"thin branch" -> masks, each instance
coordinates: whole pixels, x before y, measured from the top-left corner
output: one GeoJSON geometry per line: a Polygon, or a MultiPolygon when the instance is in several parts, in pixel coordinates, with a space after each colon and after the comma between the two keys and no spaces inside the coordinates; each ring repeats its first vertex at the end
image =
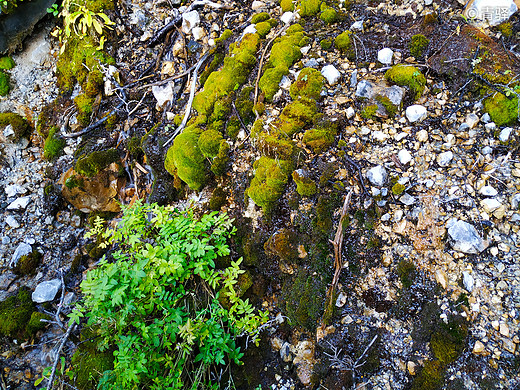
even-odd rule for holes
{"type": "Polygon", "coordinates": [[[52,390],[57,367],[59,360],[59,356],[64,345],[76,325],[75,323],[72,323],[68,328],[59,346],[56,354],[56,358],[53,365],[52,369],[51,374],[48,381],[48,390],[52,390]]]}

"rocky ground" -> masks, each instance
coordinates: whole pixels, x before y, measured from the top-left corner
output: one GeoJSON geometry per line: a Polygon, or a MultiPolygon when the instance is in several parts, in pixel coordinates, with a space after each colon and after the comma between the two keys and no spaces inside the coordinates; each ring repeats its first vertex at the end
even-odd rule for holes
{"type": "MultiPolygon", "coordinates": [[[[11,70],[12,92],[0,101],[0,112],[14,111],[28,118],[34,127],[55,125],[66,142],[62,155],[50,161],[43,158],[45,132],[15,141],[7,126],[1,133],[0,217],[0,302],[25,287],[33,292],[34,310],[54,316],[59,307],[75,299],[82,276],[102,255],[83,235],[92,215],[119,211],[115,199],[127,203],[139,198],[178,205],[192,200],[200,210],[223,210],[235,218],[238,231],[233,254],[241,257],[256,281],[248,293],[254,303],[268,309],[274,324],[264,334],[260,348],[248,350],[243,367],[235,370],[237,388],[297,389],[301,388],[432,389],[511,389],[520,388],[520,285],[519,240],[520,170],[518,112],[510,122],[488,101],[498,92],[513,91],[520,64],[515,51],[520,38],[518,13],[498,27],[472,27],[462,15],[463,5],[455,1],[352,2],[328,4],[337,12],[334,21],[323,17],[326,7],[309,16],[284,11],[278,2],[265,0],[202,5],[187,15],[186,7],[172,2],[131,2],[108,13],[116,23],[105,50],[115,58],[114,68],[106,70],[104,86],[89,124],[118,107],[115,120],[82,136],[67,136],[86,127],[71,106],[81,87],[59,93],[57,87],[59,44],[50,34],[55,21],[46,19],[14,58],[17,66],[11,70]],[[257,46],[255,60],[244,82],[239,83],[229,116],[239,118],[238,130],[233,133],[228,122],[223,133],[229,147],[223,173],[210,174],[208,159],[201,162],[208,178],[203,184],[182,174],[178,160],[174,176],[164,168],[169,138],[183,117],[193,77],[174,77],[192,68],[215,45],[227,55],[230,43],[218,47],[218,37],[231,28],[231,43],[261,29],[260,22],[252,27],[252,16],[265,11],[276,21],[257,46]],[[298,72],[309,67],[324,75],[323,87],[314,98],[317,110],[283,141],[291,154],[265,135],[275,135],[285,108],[298,99],[293,86],[303,81],[298,72]],[[276,55],[272,39],[294,33],[283,26],[299,24],[307,38],[299,41],[297,59],[290,64],[271,100],[264,89],[253,93],[260,65],[276,55]],[[64,184],[78,173],[71,169],[90,152],[111,149],[117,150],[124,174],[109,164],[87,181],[83,190],[64,184]],[[276,193],[266,181],[255,187],[261,167],[255,160],[270,158],[279,165],[268,168],[272,173],[290,159],[292,166],[275,202],[262,204],[258,193],[264,188],[276,193]],[[342,264],[331,317],[325,318],[327,291],[334,274],[334,238],[344,199],[351,192],[341,256],[342,264]],[[384,76],[394,64],[414,65],[424,76],[424,91],[384,76]],[[36,251],[42,255],[34,270],[25,275],[15,268],[21,256],[36,251]],[[183,25],[150,45],[160,28],[184,13],[183,25]],[[419,33],[430,39],[423,52],[412,54],[411,38],[419,33]],[[250,86],[246,100],[264,103],[257,117],[250,106],[244,111],[240,93],[250,86]],[[343,51],[336,36],[351,30],[351,46],[343,51]],[[311,139],[325,122],[331,130],[326,137],[311,139]],[[62,286],[67,294],[60,300],[62,286]]],[[[53,360],[62,330],[55,322],[29,339],[6,338],[0,349],[3,389],[34,388],[34,381],[53,360]]],[[[214,52],[201,69],[203,78],[220,69],[214,52]]],[[[63,352],[69,357],[77,346],[72,338],[63,352]]],[[[203,105],[195,99],[192,118],[203,105]]]]}

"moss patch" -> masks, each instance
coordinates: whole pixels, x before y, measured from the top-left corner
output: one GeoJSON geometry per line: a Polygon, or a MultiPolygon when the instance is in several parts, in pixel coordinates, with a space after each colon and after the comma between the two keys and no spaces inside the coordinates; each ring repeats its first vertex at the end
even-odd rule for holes
{"type": "Polygon", "coordinates": [[[29,135],[31,129],[29,124],[27,120],[18,114],[14,113],[0,113],[0,127],[4,127],[10,125],[11,125],[15,134],[15,140],[17,141],[21,138],[29,135]]]}
{"type": "Polygon", "coordinates": [[[82,175],[89,177],[93,177],[111,164],[121,161],[119,155],[116,149],[109,149],[105,151],[95,151],[85,156],[80,157],[76,163],[75,167],[75,171],[82,175]]]}
{"type": "Polygon", "coordinates": [[[292,173],[292,177],[294,181],[297,186],[297,192],[302,196],[310,196],[314,195],[317,191],[317,187],[315,181],[310,178],[301,170],[297,170],[292,173]]]}
{"type": "Polygon", "coordinates": [[[337,20],[337,12],[334,8],[330,7],[322,7],[322,11],[320,15],[320,19],[327,24],[332,24],[336,22],[337,20]]]}
{"type": "Polygon", "coordinates": [[[317,14],[320,10],[321,0],[300,0],[298,7],[299,12],[302,17],[312,16],[317,14]]]}
{"type": "Polygon", "coordinates": [[[0,96],[7,96],[10,90],[10,76],[6,73],[4,71],[0,71],[0,96]]]}
{"type": "Polygon", "coordinates": [[[28,275],[32,275],[36,274],[36,270],[39,265],[41,261],[42,255],[37,249],[32,249],[34,250],[30,253],[21,257],[16,265],[13,270],[16,274],[24,276],[28,275]]]}
{"type": "Polygon", "coordinates": [[[298,258],[298,252],[296,242],[296,236],[294,232],[288,229],[284,228],[276,232],[268,239],[264,245],[264,249],[267,254],[279,257],[280,259],[288,261],[294,260],[298,258]]]}
{"type": "Polygon", "coordinates": [[[325,79],[319,71],[315,69],[311,68],[305,68],[300,71],[296,80],[290,87],[290,94],[293,99],[298,99],[299,97],[303,97],[318,100],[321,96],[321,92],[325,83],[325,79]]]}
{"type": "Polygon", "coordinates": [[[293,0],[282,0],[280,1],[280,5],[281,7],[283,12],[290,12],[294,11],[294,5],[293,0]]]}
{"type": "Polygon", "coordinates": [[[497,126],[510,125],[516,123],[519,117],[518,102],[518,97],[514,97],[510,99],[501,93],[497,93],[492,96],[484,100],[484,109],[490,116],[497,126]]]}
{"type": "Polygon", "coordinates": [[[278,131],[285,136],[291,137],[296,133],[304,128],[308,124],[312,122],[316,114],[317,110],[316,101],[309,99],[299,99],[287,105],[283,110],[276,124],[278,131]]]}
{"type": "Polygon", "coordinates": [[[306,131],[303,138],[303,141],[305,144],[313,149],[314,153],[322,153],[334,144],[334,140],[337,133],[337,123],[327,121],[314,128],[306,131]]]}
{"type": "Polygon", "coordinates": [[[5,56],[0,58],[0,69],[5,70],[9,70],[15,67],[15,63],[13,59],[12,58],[8,56],[5,56]]]}
{"type": "Polygon", "coordinates": [[[261,12],[254,15],[253,16],[250,23],[255,24],[266,21],[267,20],[270,18],[269,14],[266,12],[261,12]]]}
{"type": "Polygon", "coordinates": [[[352,42],[351,36],[353,32],[347,30],[335,37],[335,45],[338,50],[344,54],[346,54],[349,60],[355,60],[355,53],[352,42]]]}
{"type": "Polygon", "coordinates": [[[413,36],[412,37],[409,46],[410,54],[416,58],[422,58],[424,53],[427,48],[430,41],[430,40],[423,35],[421,34],[417,34],[413,36]]]}
{"type": "Polygon", "coordinates": [[[49,133],[45,140],[44,147],[44,158],[51,161],[58,157],[62,154],[63,150],[66,145],[66,141],[62,138],[56,136],[56,132],[59,130],[55,127],[52,127],[49,131],[49,133]]]}
{"type": "Polygon", "coordinates": [[[394,66],[385,73],[385,78],[390,82],[397,85],[407,87],[412,95],[413,99],[417,100],[422,94],[424,90],[426,84],[426,80],[423,74],[415,67],[399,64],[394,66]]]}
{"type": "Polygon", "coordinates": [[[35,308],[31,298],[31,295],[28,289],[22,287],[16,296],[12,296],[0,303],[0,335],[8,336],[13,338],[18,337],[25,338],[27,334],[26,328],[30,321],[35,308]]]}
{"type": "Polygon", "coordinates": [[[213,130],[205,130],[200,136],[198,140],[198,145],[200,150],[205,157],[211,158],[216,157],[219,151],[220,145],[223,138],[220,132],[213,130]]]}

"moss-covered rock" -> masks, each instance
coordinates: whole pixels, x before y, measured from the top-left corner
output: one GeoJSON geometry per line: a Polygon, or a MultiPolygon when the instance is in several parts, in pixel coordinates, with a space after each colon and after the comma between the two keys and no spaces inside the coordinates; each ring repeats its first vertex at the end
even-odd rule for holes
{"type": "Polygon", "coordinates": [[[227,164],[229,160],[229,154],[230,146],[228,142],[223,139],[220,143],[218,153],[214,159],[211,166],[211,171],[217,176],[221,176],[225,174],[227,164]]]}
{"type": "Polygon", "coordinates": [[[93,177],[111,164],[116,163],[120,161],[119,152],[115,149],[110,149],[103,151],[95,151],[89,154],[80,157],[76,163],[75,168],[76,172],[87,177],[93,177]]]}
{"type": "Polygon", "coordinates": [[[270,18],[269,14],[266,12],[261,12],[252,16],[251,23],[254,24],[255,24],[266,21],[267,20],[270,18]]]}
{"type": "Polygon", "coordinates": [[[337,129],[338,125],[334,122],[330,122],[326,121],[315,128],[308,130],[304,133],[303,141],[305,144],[313,149],[314,153],[322,153],[334,144],[334,140],[337,133],[337,129]]]}
{"type": "Polygon", "coordinates": [[[29,124],[27,120],[18,114],[12,113],[6,112],[8,113],[0,113],[0,127],[4,127],[10,125],[12,126],[15,136],[16,141],[23,137],[25,137],[29,135],[31,129],[29,124]]]}
{"type": "Polygon", "coordinates": [[[304,17],[316,15],[320,10],[321,0],[300,0],[298,5],[298,9],[301,16],[304,17]]]}
{"type": "Polygon", "coordinates": [[[424,53],[427,48],[430,41],[430,40],[423,35],[421,34],[417,34],[413,36],[412,37],[410,41],[409,48],[411,55],[415,57],[416,58],[422,58],[424,53]]]}
{"type": "Polygon", "coordinates": [[[300,169],[292,172],[292,177],[297,187],[297,191],[299,195],[304,196],[310,196],[314,195],[317,191],[317,187],[315,181],[310,178],[307,173],[300,169]]]}
{"type": "Polygon", "coordinates": [[[295,233],[289,229],[283,228],[274,233],[265,243],[264,246],[265,253],[274,256],[276,256],[283,260],[288,261],[294,260],[298,258],[298,250],[296,242],[297,237],[295,233]]]}
{"type": "Polygon", "coordinates": [[[324,50],[330,50],[332,48],[332,44],[333,44],[331,39],[329,38],[327,38],[320,41],[320,47],[324,50]]]}
{"type": "Polygon", "coordinates": [[[294,11],[294,4],[293,0],[282,0],[280,1],[280,5],[281,7],[283,12],[290,12],[294,11]]]}
{"type": "Polygon", "coordinates": [[[9,70],[15,67],[15,63],[13,59],[9,56],[5,56],[0,58],[0,69],[3,70],[9,70]]]}
{"type": "Polygon", "coordinates": [[[264,132],[258,136],[258,147],[262,154],[270,157],[274,159],[291,160],[294,154],[295,150],[295,146],[293,141],[282,135],[278,133],[269,134],[264,132]]]}
{"type": "Polygon", "coordinates": [[[232,116],[228,121],[226,124],[226,133],[228,137],[232,139],[236,139],[240,131],[242,126],[240,121],[238,117],[236,116],[232,116]]]}
{"type": "Polygon", "coordinates": [[[263,21],[256,24],[256,28],[257,32],[261,38],[265,38],[270,31],[274,27],[279,23],[276,19],[268,19],[270,20],[263,21]]]}
{"type": "Polygon", "coordinates": [[[413,66],[399,64],[394,66],[385,73],[385,79],[394,84],[408,88],[410,92],[413,99],[417,100],[422,94],[424,90],[426,83],[426,79],[419,69],[413,66]]]}
{"type": "Polygon", "coordinates": [[[200,136],[198,140],[198,145],[200,150],[205,157],[211,158],[216,157],[219,151],[220,144],[223,139],[221,133],[215,130],[205,130],[200,136]]]}
{"type": "MultiPolygon", "coordinates": [[[[518,98],[515,94],[507,98],[504,94],[496,93],[494,95],[484,100],[484,109],[490,116],[497,126],[510,125],[515,123],[519,120],[518,98]]],[[[520,87],[517,88],[520,93],[520,87]]]]}
{"type": "Polygon", "coordinates": [[[41,320],[51,320],[51,317],[48,315],[40,312],[34,311],[31,315],[30,319],[25,328],[27,336],[31,338],[35,338],[37,331],[44,329],[47,325],[47,323],[41,320]]]}
{"type": "Polygon", "coordinates": [[[63,150],[66,145],[66,141],[62,138],[55,135],[58,130],[55,126],[49,130],[49,133],[45,140],[44,147],[44,158],[51,161],[58,157],[62,154],[63,150]]]}
{"type": "Polygon", "coordinates": [[[16,338],[23,338],[27,337],[26,328],[30,321],[35,308],[31,298],[31,295],[28,289],[21,287],[16,296],[12,296],[0,303],[0,335],[16,338]]]}
{"type": "Polygon", "coordinates": [[[0,96],[7,96],[10,90],[10,75],[3,71],[0,71],[0,96]]]}
{"type": "Polygon", "coordinates": [[[369,104],[369,105],[364,106],[360,113],[361,117],[365,118],[366,119],[373,119],[375,116],[377,112],[378,108],[377,104],[369,104]]]}
{"type": "Polygon", "coordinates": [[[292,102],[283,109],[278,121],[276,122],[276,126],[279,132],[285,136],[291,137],[296,133],[304,128],[308,124],[312,122],[315,118],[317,111],[316,101],[312,99],[307,99],[303,98],[292,102]]]}
{"type": "Polygon", "coordinates": [[[263,156],[254,163],[253,167],[255,174],[247,191],[247,195],[253,200],[255,204],[263,208],[266,213],[271,212],[282,194],[288,179],[289,174],[291,170],[291,162],[284,160],[277,160],[266,156],[263,156]]]}
{"type": "Polygon", "coordinates": [[[293,99],[297,99],[303,97],[312,99],[317,100],[321,97],[321,92],[325,83],[325,79],[321,73],[317,70],[312,68],[305,68],[300,71],[296,80],[290,87],[290,94],[293,99]]]}
{"type": "Polygon", "coordinates": [[[334,42],[337,49],[344,54],[346,54],[348,59],[353,60],[355,59],[355,52],[353,48],[352,37],[351,39],[352,31],[346,30],[340,34],[336,37],[334,42]]]}
{"type": "Polygon", "coordinates": [[[198,141],[201,130],[195,127],[189,127],[176,137],[172,145],[168,150],[164,165],[166,170],[171,174],[176,175],[187,184],[192,189],[198,191],[203,187],[206,181],[206,176],[205,159],[199,147],[198,141]]]}
{"type": "Polygon", "coordinates": [[[40,263],[42,255],[38,250],[34,249],[31,253],[21,256],[13,270],[16,274],[24,276],[28,275],[32,275],[36,274],[36,270],[40,263]]]}

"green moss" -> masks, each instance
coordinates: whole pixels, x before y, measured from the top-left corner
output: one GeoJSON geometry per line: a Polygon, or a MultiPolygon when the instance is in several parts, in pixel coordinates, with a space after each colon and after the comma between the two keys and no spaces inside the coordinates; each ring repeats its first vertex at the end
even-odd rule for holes
{"type": "Polygon", "coordinates": [[[224,140],[220,132],[213,130],[205,130],[200,136],[198,140],[198,145],[200,150],[205,157],[212,158],[218,154],[221,141],[224,140]]]}
{"type": "Polygon", "coordinates": [[[315,182],[310,178],[301,170],[296,170],[292,172],[292,177],[297,187],[297,192],[302,196],[310,196],[314,195],[317,191],[317,187],[315,182]]]}
{"type": "Polygon", "coordinates": [[[258,137],[258,141],[259,150],[265,155],[275,159],[287,160],[291,160],[293,156],[295,151],[295,147],[293,141],[289,139],[278,133],[272,134],[265,133],[261,133],[258,137]]]}
{"type": "Polygon", "coordinates": [[[311,68],[305,68],[300,71],[296,80],[290,87],[290,94],[293,99],[298,99],[299,97],[303,97],[318,100],[321,96],[321,92],[325,83],[325,79],[319,71],[315,69],[311,68]]]}
{"type": "Polygon", "coordinates": [[[168,150],[165,162],[165,169],[172,175],[177,174],[180,179],[186,183],[193,190],[199,191],[204,185],[206,181],[205,159],[199,147],[198,141],[200,130],[194,127],[186,129],[176,137],[172,145],[168,150]]]}
{"type": "Polygon", "coordinates": [[[253,106],[253,111],[257,113],[258,115],[262,115],[265,111],[265,104],[261,102],[260,102],[253,106]]]}
{"type": "Polygon", "coordinates": [[[337,20],[337,12],[334,8],[330,7],[327,7],[322,11],[320,15],[320,19],[327,24],[332,24],[336,22],[337,20]]]}
{"type": "Polygon", "coordinates": [[[76,163],[75,167],[75,171],[82,175],[89,177],[93,177],[111,164],[115,163],[120,161],[119,152],[115,149],[109,149],[105,151],[95,151],[87,155],[80,157],[76,163]]]}
{"type": "Polygon", "coordinates": [[[93,110],[93,105],[95,98],[90,97],[86,94],[79,94],[74,100],[75,103],[78,110],[77,121],[83,126],[87,126],[90,122],[91,117],[93,110]]]}
{"type": "Polygon", "coordinates": [[[398,262],[397,268],[397,273],[403,286],[403,288],[408,289],[414,282],[416,275],[416,268],[412,262],[403,259],[398,262]]]}
{"type": "Polygon", "coordinates": [[[448,323],[441,322],[437,330],[433,334],[431,338],[430,345],[432,351],[435,357],[445,365],[452,363],[462,352],[464,348],[465,342],[468,332],[467,324],[462,317],[455,317],[449,319],[448,323]]]}
{"type": "Polygon", "coordinates": [[[439,21],[437,14],[434,12],[432,12],[425,15],[422,23],[423,27],[425,27],[437,24],[439,21]]]}
{"type": "Polygon", "coordinates": [[[251,86],[244,86],[238,94],[235,104],[236,109],[239,113],[240,117],[246,125],[250,123],[255,119],[255,115],[253,111],[254,102],[252,96],[254,93],[254,88],[251,86]]]}
{"type": "Polygon", "coordinates": [[[217,155],[213,161],[211,166],[211,170],[216,176],[220,176],[224,175],[229,158],[229,154],[230,146],[225,140],[221,140],[219,147],[219,150],[217,155]]]}
{"type": "Polygon", "coordinates": [[[361,117],[365,118],[366,119],[373,119],[378,109],[378,108],[377,104],[370,104],[372,105],[368,105],[363,108],[360,113],[361,117]]]}
{"type": "Polygon", "coordinates": [[[139,159],[143,157],[144,153],[144,152],[141,146],[141,138],[137,136],[132,136],[128,141],[127,145],[127,149],[131,156],[135,159],[139,159]]]}
{"type": "Polygon", "coordinates": [[[265,212],[269,212],[273,209],[284,190],[286,184],[288,180],[288,176],[291,170],[291,162],[283,160],[278,160],[270,158],[266,156],[262,156],[259,160],[255,161],[253,167],[255,174],[247,191],[247,195],[253,200],[255,204],[263,208],[265,212]]]}
{"type": "Polygon", "coordinates": [[[93,71],[89,72],[86,83],[84,91],[86,95],[90,97],[94,97],[103,92],[104,83],[103,78],[103,73],[98,69],[94,69],[93,71]]]}
{"type": "Polygon", "coordinates": [[[285,298],[287,315],[291,322],[301,326],[310,331],[315,331],[318,319],[322,313],[326,287],[318,275],[314,275],[306,270],[300,269],[295,279],[286,283],[283,288],[283,294],[285,298]]]}
{"type": "Polygon", "coordinates": [[[333,44],[331,39],[329,38],[327,38],[320,41],[320,47],[324,50],[330,50],[332,48],[332,44],[333,44]]]}
{"type": "Polygon", "coordinates": [[[505,38],[509,38],[512,36],[513,32],[513,27],[511,22],[510,21],[506,21],[497,26],[497,28],[505,38]]]}
{"type": "Polygon", "coordinates": [[[38,250],[35,249],[30,253],[21,257],[16,265],[13,270],[16,274],[24,276],[28,275],[32,275],[36,274],[36,270],[40,263],[42,255],[38,250]]]}
{"type": "Polygon", "coordinates": [[[334,140],[337,133],[337,123],[331,122],[326,121],[317,127],[313,129],[308,130],[304,133],[303,142],[308,146],[312,148],[314,152],[318,154],[323,152],[327,149],[334,144],[334,140]]]}
{"type": "Polygon", "coordinates": [[[221,187],[217,187],[213,192],[209,202],[209,206],[210,210],[215,211],[219,211],[222,207],[224,205],[227,203],[227,198],[226,194],[222,188],[221,187]]]}
{"type": "Polygon", "coordinates": [[[354,51],[352,42],[351,38],[352,32],[348,30],[347,30],[335,37],[335,45],[338,50],[343,53],[346,54],[348,59],[353,60],[355,59],[355,51],[354,51]]]}
{"type": "Polygon", "coordinates": [[[426,80],[423,74],[415,67],[399,64],[394,66],[385,73],[385,78],[390,82],[397,85],[406,87],[409,89],[412,96],[415,100],[419,98],[424,90],[426,84],[426,80]]]}
{"type": "Polygon", "coordinates": [[[303,33],[302,28],[299,24],[295,24],[287,29],[286,35],[276,39],[272,47],[270,57],[263,74],[259,82],[259,86],[264,94],[267,101],[271,101],[274,95],[279,90],[279,84],[283,76],[289,73],[289,68],[303,56],[300,50],[308,41],[308,37],[303,33]]]}
{"type": "Polygon", "coordinates": [[[251,129],[251,131],[250,135],[252,139],[256,139],[260,136],[263,131],[264,122],[260,119],[259,119],[255,121],[251,129]]]}
{"type": "Polygon", "coordinates": [[[211,73],[204,84],[204,90],[196,95],[193,102],[193,106],[199,114],[208,117],[212,114],[216,101],[230,94],[235,91],[246,81],[249,74],[256,61],[256,53],[260,39],[259,34],[246,34],[239,43],[238,45],[230,46],[230,55],[225,58],[222,69],[211,73]]]}
{"type": "Polygon", "coordinates": [[[518,99],[516,96],[511,99],[500,93],[495,93],[494,95],[484,100],[484,109],[490,116],[493,121],[498,126],[509,125],[517,123],[519,117],[518,106],[518,99]]]}
{"type": "Polygon", "coordinates": [[[55,133],[59,130],[55,127],[52,127],[49,131],[47,138],[45,139],[44,148],[44,158],[51,161],[58,157],[62,154],[63,150],[66,145],[66,141],[62,138],[57,137],[55,133]]]}
{"type": "Polygon", "coordinates": [[[0,303],[0,335],[11,337],[24,337],[26,325],[29,323],[31,316],[34,310],[34,304],[32,301],[30,292],[26,288],[22,287],[16,296],[12,296],[0,303]]]}
{"type": "Polygon", "coordinates": [[[306,125],[312,122],[316,114],[317,110],[316,101],[311,99],[304,99],[302,98],[287,105],[283,110],[276,124],[278,131],[282,134],[288,137],[292,137],[297,132],[301,130],[306,125]]]}
{"type": "Polygon", "coordinates": [[[40,312],[34,311],[31,315],[30,319],[26,326],[26,330],[25,328],[27,334],[30,338],[34,338],[37,332],[40,330],[44,329],[47,325],[47,323],[40,320],[51,320],[51,317],[48,315],[40,312]]]}
{"type": "Polygon", "coordinates": [[[80,187],[83,185],[83,181],[76,176],[77,175],[73,175],[68,178],[67,179],[64,184],[68,189],[72,189],[75,188],[80,187]]]}
{"type": "Polygon", "coordinates": [[[264,245],[264,249],[267,254],[278,257],[283,260],[290,261],[294,260],[298,258],[298,252],[296,240],[297,238],[294,232],[288,229],[284,228],[274,233],[266,242],[264,245]]]}
{"type": "Polygon", "coordinates": [[[230,29],[226,29],[221,35],[220,37],[215,40],[215,42],[216,44],[220,44],[231,37],[232,37],[233,33],[230,29]]]}
{"type": "Polygon", "coordinates": [[[332,228],[332,222],[333,212],[330,197],[325,195],[320,195],[316,207],[316,214],[315,218],[313,222],[315,227],[317,231],[323,234],[328,234],[332,228]]]}
{"type": "Polygon", "coordinates": [[[421,34],[417,34],[413,36],[412,37],[409,46],[410,54],[416,58],[422,58],[425,51],[430,41],[430,40],[423,35],[421,34]]]}
{"type": "Polygon", "coordinates": [[[271,20],[261,22],[257,24],[256,23],[256,28],[257,32],[261,38],[265,38],[274,26],[276,26],[275,22],[278,22],[274,19],[269,19],[271,20]]]}
{"type": "Polygon", "coordinates": [[[5,70],[9,70],[15,67],[15,63],[13,59],[12,58],[8,56],[5,56],[0,58],[0,69],[5,70]]]}
{"type": "Polygon", "coordinates": [[[261,12],[254,15],[253,16],[250,23],[255,24],[266,21],[270,18],[269,14],[266,12],[261,12]]]}
{"type": "Polygon", "coordinates": [[[0,127],[4,127],[10,125],[12,126],[15,135],[15,139],[17,142],[20,138],[28,136],[30,133],[31,128],[27,120],[18,114],[12,113],[6,112],[8,113],[0,113],[0,127]]]}
{"type": "Polygon", "coordinates": [[[85,344],[81,344],[72,357],[72,363],[73,371],[76,375],[75,380],[75,386],[80,390],[89,390],[97,388],[97,383],[105,372],[113,369],[113,352],[109,350],[100,353],[96,348],[89,345],[86,348],[85,344]]]}
{"type": "Polygon", "coordinates": [[[236,139],[236,138],[239,133],[241,129],[241,123],[237,116],[232,116],[228,121],[226,125],[226,134],[232,139],[236,139]]]}
{"type": "Polygon", "coordinates": [[[282,0],[280,1],[280,5],[281,7],[283,12],[290,12],[294,11],[294,5],[293,0],[282,0]]]}
{"type": "Polygon", "coordinates": [[[379,94],[375,96],[375,100],[383,106],[389,118],[394,118],[398,110],[398,107],[394,104],[392,102],[387,96],[379,95],[379,94]]]}
{"type": "Polygon", "coordinates": [[[321,1],[319,0],[300,0],[298,8],[299,12],[302,17],[312,16],[317,14],[320,10],[321,1]]]}
{"type": "Polygon", "coordinates": [[[392,193],[397,196],[401,195],[405,190],[406,188],[405,186],[399,183],[395,183],[392,187],[392,193]]]}
{"type": "Polygon", "coordinates": [[[440,361],[436,360],[434,361],[427,361],[422,369],[419,373],[414,380],[412,384],[412,390],[437,390],[441,388],[443,384],[445,372],[445,367],[440,361]]]}
{"type": "Polygon", "coordinates": [[[7,96],[10,90],[10,76],[6,73],[4,71],[0,71],[0,96],[7,96]]]}

